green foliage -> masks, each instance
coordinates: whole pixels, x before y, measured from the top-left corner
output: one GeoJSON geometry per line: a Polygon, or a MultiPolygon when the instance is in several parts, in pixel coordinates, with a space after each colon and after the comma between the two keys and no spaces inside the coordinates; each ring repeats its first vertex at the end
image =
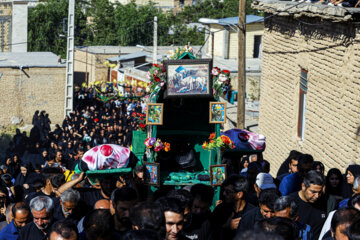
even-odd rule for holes
{"type": "MultiPolygon", "coordinates": [[[[108,0],[85,0],[81,1],[76,1],[75,40],[75,46],[106,45],[112,45],[133,46],[137,44],[146,45],[153,45],[153,22],[154,16],[158,16],[158,45],[185,45],[189,43],[192,45],[202,45],[204,42],[204,33],[199,32],[197,28],[190,28],[185,24],[192,23],[197,23],[199,18],[203,17],[210,18],[218,18],[233,17],[238,15],[239,0],[208,0],[200,1],[196,4],[192,6],[186,6],[180,14],[174,16],[172,12],[165,12],[161,10],[152,2],[144,6],[137,6],[134,1],[125,5],[112,3],[108,0]]],[[[68,10],[68,0],[43,0],[42,3],[29,10],[28,45],[30,51],[51,51],[63,57],[64,59],[66,52],[66,38],[67,34],[63,31],[63,19],[67,18],[68,10]]],[[[250,8],[251,0],[247,0],[247,8],[248,14],[256,14],[256,12],[250,8]]]]}
{"type": "MultiPolygon", "coordinates": [[[[238,16],[239,12],[239,0],[223,0],[222,2],[219,0],[205,0],[193,6],[186,6],[182,12],[177,15],[181,18],[186,22],[198,22],[199,18],[208,18],[217,19],[221,18],[234,17],[238,16]]],[[[260,15],[258,11],[251,8],[251,4],[252,0],[246,0],[246,14],[260,15]]]]}
{"type": "MultiPolygon", "coordinates": [[[[134,2],[126,5],[119,4],[115,10],[114,24],[116,27],[116,35],[118,39],[119,44],[124,46],[131,45],[133,46],[137,44],[144,45],[152,45],[153,39],[153,24],[152,22],[155,16],[158,16],[158,22],[163,22],[166,17],[153,3],[143,6],[137,6],[134,2]]],[[[162,32],[158,33],[161,37],[162,32]]]]}
{"type": "MultiPolygon", "coordinates": [[[[29,51],[50,51],[65,57],[66,49],[66,33],[63,32],[63,19],[67,18],[68,12],[68,0],[48,0],[41,4],[38,4],[35,8],[29,9],[28,42],[29,51]]],[[[82,45],[82,39],[86,34],[84,31],[86,19],[78,3],[76,9],[76,18],[75,22],[76,26],[75,41],[75,45],[82,45]]],[[[66,31],[67,27],[65,27],[66,31]]]]}
{"type": "Polygon", "coordinates": [[[19,127],[15,125],[9,125],[5,127],[4,128],[0,127],[0,158],[4,158],[5,157],[6,149],[8,148],[9,144],[12,140],[16,132],[16,129],[19,127]]]}
{"type": "Polygon", "coordinates": [[[114,14],[115,8],[113,4],[107,0],[92,0],[87,8],[86,7],[87,12],[87,16],[91,18],[90,23],[88,26],[90,30],[91,34],[87,40],[85,45],[117,45],[116,38],[116,33],[114,27],[114,14]]]}

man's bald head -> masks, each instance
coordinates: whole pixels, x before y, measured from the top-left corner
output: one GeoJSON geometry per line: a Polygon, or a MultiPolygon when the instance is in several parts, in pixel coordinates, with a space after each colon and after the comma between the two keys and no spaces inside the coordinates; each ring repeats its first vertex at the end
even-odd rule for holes
{"type": "Polygon", "coordinates": [[[100,199],[102,200],[99,200],[95,203],[94,208],[95,209],[110,209],[110,200],[104,199],[100,199]]]}
{"type": "Polygon", "coordinates": [[[49,234],[49,240],[77,240],[78,238],[78,233],[77,228],[75,224],[69,221],[63,220],[59,220],[61,221],[56,222],[52,227],[49,234]]]}

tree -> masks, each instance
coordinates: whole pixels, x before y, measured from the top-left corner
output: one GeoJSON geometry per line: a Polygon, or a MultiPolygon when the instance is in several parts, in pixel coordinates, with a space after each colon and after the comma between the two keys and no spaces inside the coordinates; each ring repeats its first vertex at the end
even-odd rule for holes
{"type": "Polygon", "coordinates": [[[117,26],[114,24],[115,18],[115,6],[108,0],[91,0],[86,8],[86,12],[87,16],[90,20],[90,24],[88,24],[88,29],[89,27],[91,33],[86,41],[86,45],[117,45],[118,41],[115,30],[117,26]]]}
{"type": "Polygon", "coordinates": [[[152,45],[153,41],[153,21],[155,16],[158,16],[158,22],[162,21],[166,16],[151,2],[144,6],[138,6],[133,2],[128,4],[124,5],[119,4],[115,10],[115,23],[116,33],[119,39],[120,44],[126,46],[128,45],[133,46],[137,44],[146,45],[152,45]]]}
{"type": "MultiPolygon", "coordinates": [[[[219,19],[217,18],[233,17],[238,15],[238,0],[208,0],[200,1],[196,4],[192,6],[187,6],[177,16],[170,12],[164,12],[151,2],[143,6],[136,5],[134,1],[128,4],[124,5],[118,3],[114,4],[107,0],[84,0],[82,1],[76,0],[75,27],[75,45],[79,46],[88,45],[112,45],[133,46],[137,44],[146,45],[153,45],[153,22],[154,16],[158,16],[158,37],[159,45],[184,45],[189,42],[193,45],[202,45],[204,42],[204,33],[198,31],[197,27],[191,28],[186,24],[198,22],[199,18],[203,17],[219,19]],[[86,8],[86,15],[81,11],[86,8]]],[[[46,0],[29,11],[29,30],[28,39],[29,51],[51,51],[64,57],[66,53],[66,33],[63,32],[63,19],[67,18],[68,12],[68,0],[46,0]]],[[[247,0],[247,7],[249,7],[251,0],[247,0]]],[[[248,14],[255,13],[248,10],[248,14]]]]}
{"type": "MultiPolygon", "coordinates": [[[[50,51],[62,56],[64,58],[66,55],[66,38],[67,34],[63,31],[64,27],[63,23],[63,19],[67,19],[68,15],[68,0],[47,0],[40,4],[39,4],[34,8],[29,10],[28,25],[28,43],[29,51],[50,51]]],[[[82,45],[83,41],[87,38],[86,22],[86,18],[82,12],[80,6],[81,2],[77,2],[75,17],[75,45],[82,45]]],[[[65,29],[67,30],[67,25],[65,25],[65,29]]]]}
{"type": "MultiPolygon", "coordinates": [[[[185,7],[182,12],[177,15],[186,22],[197,22],[201,18],[208,18],[217,19],[221,18],[234,17],[238,16],[239,4],[239,0],[222,0],[224,1],[216,0],[205,0],[193,5],[185,7]]],[[[247,14],[252,14],[257,15],[261,14],[258,11],[251,8],[251,4],[252,0],[246,0],[246,8],[247,14]]]]}

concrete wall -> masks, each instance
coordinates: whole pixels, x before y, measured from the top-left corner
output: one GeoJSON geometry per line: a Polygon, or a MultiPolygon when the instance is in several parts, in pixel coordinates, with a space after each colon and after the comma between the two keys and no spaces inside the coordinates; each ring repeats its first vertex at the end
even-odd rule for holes
{"type": "Polygon", "coordinates": [[[13,2],[12,23],[12,43],[15,45],[12,45],[11,50],[13,52],[27,52],[27,34],[28,28],[27,30],[28,16],[28,2],[24,1],[15,1],[13,2]]]}
{"type": "MultiPolygon", "coordinates": [[[[224,29],[224,26],[218,25],[211,25],[210,30],[211,31],[215,32],[214,37],[215,41],[214,48],[214,52],[215,56],[223,57],[227,54],[229,59],[236,59],[238,56],[238,33],[233,30],[229,27],[229,34],[228,38],[224,37],[226,30],[218,31],[224,29]],[[226,54],[224,46],[227,45],[229,46],[226,54]]],[[[254,42],[255,36],[259,35],[263,35],[264,31],[264,26],[263,22],[257,23],[250,24],[246,26],[246,58],[253,58],[254,50],[254,42]]],[[[208,48],[207,51],[211,54],[211,35],[209,38],[208,48]]]]}
{"type": "MultiPolygon", "coordinates": [[[[260,71],[258,72],[246,72],[246,87],[245,92],[246,90],[246,99],[249,101],[258,101],[260,96],[260,87],[261,77],[261,73],[260,71]]],[[[237,91],[238,89],[238,74],[236,73],[231,73],[231,82],[232,90],[237,91]]]]}
{"type": "Polygon", "coordinates": [[[11,33],[12,26],[11,21],[12,23],[12,3],[10,2],[1,2],[0,5],[0,30],[2,27],[5,31],[0,31],[0,52],[7,52],[11,51],[11,45],[12,41],[11,39],[12,31],[11,33]]]}
{"type": "Polygon", "coordinates": [[[360,163],[360,143],[358,134],[360,123],[360,60],[359,27],[351,23],[332,23],[326,20],[317,25],[319,19],[303,18],[299,20],[315,25],[298,24],[300,22],[289,17],[282,17],[276,16],[266,23],[263,44],[259,132],[265,135],[267,147],[264,153],[264,158],[270,161],[272,174],[276,173],[280,165],[293,149],[313,155],[315,160],[323,161],[327,171],[334,166],[343,170],[349,163],[354,162],[360,163]],[[304,141],[297,136],[299,107],[300,72],[302,68],[308,70],[308,91],[306,104],[304,141]]]}
{"type": "Polygon", "coordinates": [[[86,51],[75,50],[74,57],[74,67],[75,77],[78,76],[83,79],[77,79],[77,81],[83,82],[85,79],[85,73],[87,70],[89,82],[102,81],[107,81],[108,73],[108,68],[104,64],[107,58],[115,57],[119,54],[100,54],[86,53],[86,51]]]}
{"type": "Polygon", "coordinates": [[[26,124],[31,124],[33,114],[37,110],[44,110],[49,113],[52,124],[60,123],[64,120],[65,78],[65,67],[60,68],[36,68],[24,69],[25,73],[18,69],[8,68],[0,68],[0,72],[3,74],[0,80],[0,88],[2,92],[0,95],[0,104],[1,108],[0,117],[0,125],[9,125],[11,117],[21,117],[26,124]]]}

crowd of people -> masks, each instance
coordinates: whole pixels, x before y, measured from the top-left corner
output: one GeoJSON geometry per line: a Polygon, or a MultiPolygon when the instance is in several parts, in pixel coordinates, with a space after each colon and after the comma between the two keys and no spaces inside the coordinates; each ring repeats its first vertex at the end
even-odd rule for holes
{"type": "Polygon", "coordinates": [[[75,174],[73,170],[87,150],[99,144],[114,143],[127,147],[131,145],[131,132],[139,127],[132,117],[132,112],[142,112],[145,106],[139,101],[114,99],[103,103],[96,101],[90,92],[80,93],[76,96],[80,100],[72,114],[65,118],[62,125],[57,125],[51,130],[49,117],[45,111],[34,113],[33,126],[29,137],[18,130],[6,152],[6,157],[0,166],[0,240],[20,239],[25,240],[57,239],[106,240],[114,239],[135,240],[172,240],[179,239],[226,240],[230,239],[307,240],[316,239],[356,240],[360,239],[360,165],[350,165],[343,174],[339,169],[333,168],[327,171],[321,161],[315,161],[311,155],[292,150],[279,169],[276,176],[270,175],[270,163],[260,157],[253,156],[243,156],[239,168],[228,168],[229,173],[219,189],[203,184],[187,185],[180,189],[169,186],[162,186],[152,194],[148,194],[149,187],[144,184],[145,167],[139,166],[135,167],[133,172],[125,176],[117,177],[109,175],[99,179],[99,184],[92,184],[83,173],[75,174]]]}

